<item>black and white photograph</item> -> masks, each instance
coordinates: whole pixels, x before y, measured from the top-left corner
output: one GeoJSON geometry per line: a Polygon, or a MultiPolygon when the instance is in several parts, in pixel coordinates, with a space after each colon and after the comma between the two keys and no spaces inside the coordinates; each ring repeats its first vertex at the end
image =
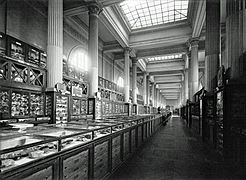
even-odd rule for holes
{"type": "Polygon", "coordinates": [[[0,0],[0,180],[241,180],[246,179],[246,0],[0,0]]]}

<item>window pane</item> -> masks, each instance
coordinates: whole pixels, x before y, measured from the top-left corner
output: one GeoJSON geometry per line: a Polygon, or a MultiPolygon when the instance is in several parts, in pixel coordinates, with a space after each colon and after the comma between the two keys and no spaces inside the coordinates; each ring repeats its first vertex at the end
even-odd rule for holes
{"type": "Polygon", "coordinates": [[[122,11],[129,23],[135,28],[139,28],[144,27],[171,22],[180,20],[185,19],[187,19],[187,16],[188,0],[126,0],[119,4],[121,5],[120,6],[122,11]],[[136,21],[138,18],[140,23],[137,24],[136,21]]]}

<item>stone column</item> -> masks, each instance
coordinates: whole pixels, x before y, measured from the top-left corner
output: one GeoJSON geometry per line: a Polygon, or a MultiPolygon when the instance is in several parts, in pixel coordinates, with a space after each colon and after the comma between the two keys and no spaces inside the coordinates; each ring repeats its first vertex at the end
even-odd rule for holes
{"type": "Polygon", "coordinates": [[[154,108],[155,104],[155,83],[153,83],[152,86],[152,105],[154,108]]]}
{"type": "Polygon", "coordinates": [[[48,88],[54,88],[57,83],[62,83],[63,79],[63,0],[49,0],[48,3],[48,31],[47,52],[47,61],[48,81],[48,85],[47,83],[48,88]]]}
{"type": "Polygon", "coordinates": [[[188,83],[188,99],[191,100],[192,100],[192,95],[193,97],[192,93],[191,88],[192,90],[192,80],[191,82],[192,76],[192,72],[190,66],[191,68],[191,52],[189,51],[187,51],[187,55],[188,67],[190,68],[187,69],[188,73],[188,79],[187,77],[188,83]]]}
{"type": "Polygon", "coordinates": [[[157,95],[158,88],[156,84],[155,95],[155,106],[158,107],[158,93],[157,95]]]}
{"type": "Polygon", "coordinates": [[[146,84],[147,88],[146,92],[147,90],[146,96],[147,102],[147,106],[149,106],[150,98],[150,77],[148,73],[147,75],[147,79],[146,77],[147,80],[146,84]]]}
{"type": "Polygon", "coordinates": [[[205,88],[207,91],[211,91],[216,87],[218,66],[219,66],[220,46],[220,0],[207,0],[206,3],[206,29],[205,50],[205,88]]]}
{"type": "Polygon", "coordinates": [[[227,52],[228,66],[231,67],[231,76],[234,80],[241,77],[245,77],[246,71],[246,1],[244,0],[226,0],[226,8],[227,10],[226,15],[227,13],[226,20],[226,46],[227,52]]]}
{"type": "Polygon", "coordinates": [[[148,104],[147,103],[147,95],[146,97],[147,92],[146,94],[147,88],[147,77],[146,72],[143,72],[143,95],[144,105],[148,104]]]}
{"type": "Polygon", "coordinates": [[[195,38],[193,38],[190,40],[191,52],[191,60],[190,65],[191,79],[189,79],[190,83],[190,89],[191,95],[190,100],[194,100],[193,99],[194,94],[198,91],[199,87],[199,74],[198,57],[198,47],[199,39],[195,38]]]}
{"type": "Polygon", "coordinates": [[[156,99],[157,103],[157,107],[159,107],[160,103],[159,104],[160,100],[160,92],[158,88],[157,91],[157,101],[156,99]]]}
{"type": "Polygon", "coordinates": [[[95,4],[88,6],[89,14],[89,31],[88,48],[89,66],[89,78],[90,76],[89,83],[90,87],[89,94],[91,96],[95,96],[98,91],[98,17],[101,10],[96,4],[95,4]]]}
{"type": "Polygon", "coordinates": [[[130,52],[130,48],[125,48],[124,57],[125,55],[124,71],[124,87],[125,99],[125,103],[128,103],[129,101],[129,97],[130,83],[129,85],[130,81],[129,83],[130,79],[130,62],[129,58],[130,52]]]}
{"type": "Polygon", "coordinates": [[[133,57],[132,60],[132,74],[133,72],[132,76],[132,80],[133,82],[132,81],[133,96],[133,104],[137,104],[137,61],[138,61],[136,57],[133,57]]]}

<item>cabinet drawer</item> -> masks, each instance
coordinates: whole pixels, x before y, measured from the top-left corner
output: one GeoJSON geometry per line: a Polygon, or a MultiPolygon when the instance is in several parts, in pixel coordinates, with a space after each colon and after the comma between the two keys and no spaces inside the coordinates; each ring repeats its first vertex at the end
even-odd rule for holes
{"type": "Polygon", "coordinates": [[[124,155],[127,155],[129,152],[129,132],[128,132],[124,134],[124,146],[123,144],[124,151],[124,155]]]}
{"type": "Polygon", "coordinates": [[[113,137],[112,144],[113,146],[117,146],[120,145],[120,138],[122,137],[118,136],[114,138],[113,137]]]}
{"type": "Polygon", "coordinates": [[[138,145],[141,145],[142,141],[142,127],[138,127],[138,145]]]}
{"type": "Polygon", "coordinates": [[[101,163],[96,166],[94,166],[94,178],[96,179],[100,179],[104,177],[108,171],[108,163],[106,162],[102,162],[104,163],[101,163]]]}
{"type": "Polygon", "coordinates": [[[77,166],[79,166],[83,164],[87,164],[88,162],[88,150],[87,150],[85,151],[84,151],[76,155],[70,157],[64,160],[63,161],[63,168],[66,169],[70,167],[77,166]]]}
{"type": "Polygon", "coordinates": [[[121,162],[120,153],[116,153],[118,154],[114,154],[114,156],[112,158],[112,167],[113,169],[117,167],[117,164],[118,166],[121,162]]]}
{"type": "Polygon", "coordinates": [[[131,135],[131,144],[132,150],[135,150],[136,146],[136,137],[135,130],[136,129],[132,130],[131,135]]]}
{"type": "Polygon", "coordinates": [[[96,165],[100,164],[104,162],[107,162],[108,160],[108,154],[105,154],[105,155],[95,158],[94,161],[95,166],[98,166],[96,165]]]}
{"type": "Polygon", "coordinates": [[[101,144],[96,145],[95,148],[95,157],[100,156],[108,152],[108,142],[107,141],[101,144]]]}
{"type": "Polygon", "coordinates": [[[50,180],[54,179],[53,174],[52,166],[50,166],[37,172],[27,177],[21,179],[26,180],[50,180]]]}
{"type": "Polygon", "coordinates": [[[77,167],[77,170],[75,167],[74,171],[69,171],[65,173],[64,172],[63,179],[64,180],[70,180],[79,179],[77,180],[82,179],[88,179],[88,164],[85,168],[85,166],[77,167]]]}

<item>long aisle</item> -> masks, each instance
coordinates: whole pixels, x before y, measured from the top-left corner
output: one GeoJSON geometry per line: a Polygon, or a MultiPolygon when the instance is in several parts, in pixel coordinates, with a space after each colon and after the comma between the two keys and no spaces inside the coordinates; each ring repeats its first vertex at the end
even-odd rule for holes
{"type": "Polygon", "coordinates": [[[122,167],[111,177],[112,180],[117,179],[129,179],[136,180],[147,179],[151,180],[156,179],[205,179],[217,179],[226,178],[224,179],[232,178],[234,179],[240,177],[238,173],[229,166],[224,165],[218,157],[214,157],[215,153],[204,144],[199,138],[194,136],[185,126],[184,122],[177,116],[173,116],[165,127],[163,127],[147,141],[141,149],[122,167]]]}

